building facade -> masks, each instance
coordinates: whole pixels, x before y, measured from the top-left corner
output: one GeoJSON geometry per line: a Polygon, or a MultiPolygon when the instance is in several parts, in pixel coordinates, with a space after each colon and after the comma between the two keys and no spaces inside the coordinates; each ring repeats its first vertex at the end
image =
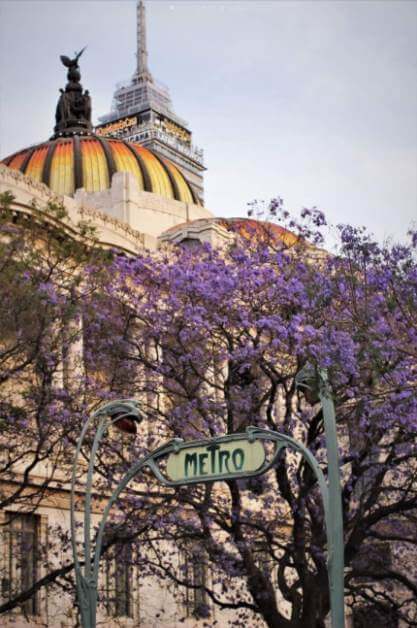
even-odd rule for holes
{"type": "MultiPolygon", "coordinates": [[[[137,5],[137,68],[131,82],[115,91],[113,112],[101,118],[101,124],[94,130],[91,121],[91,97],[81,84],[79,61],[82,51],[72,59],[60,57],[67,70],[67,83],[58,100],[54,131],[50,139],[3,158],[0,164],[0,198],[8,198],[7,208],[11,221],[41,224],[46,229],[58,230],[64,238],[77,240],[86,225],[94,230],[96,240],[102,248],[115,250],[124,255],[133,255],[144,250],[157,252],[161,246],[189,241],[207,242],[217,247],[233,240],[234,222],[217,218],[203,205],[203,155],[192,144],[192,136],[187,124],[174,113],[168,91],[154,81],[147,64],[145,12],[143,1],[137,5]],[[63,215],[51,214],[50,207],[63,207],[63,215]]],[[[58,529],[63,536],[70,525],[68,472],[58,468],[49,478],[47,461],[31,467],[29,484],[34,491],[43,486],[48,475],[48,487],[35,507],[29,499],[14,502],[0,512],[1,538],[1,575],[0,606],[34,586],[71,559],[71,552],[57,543],[49,556],[42,556],[42,548],[53,547],[51,540],[58,529]]],[[[202,626],[205,622],[196,612],[207,600],[202,589],[191,589],[180,595],[174,588],[149,577],[143,580],[137,570],[128,567],[121,548],[117,549],[103,564],[99,586],[105,603],[101,605],[98,618],[100,625],[149,628],[202,626]]],[[[73,603],[73,592],[42,586],[29,598],[1,616],[0,625],[15,628],[42,626],[50,628],[72,628],[77,626],[77,611],[73,603]]],[[[195,586],[202,585],[212,576],[202,564],[178,555],[178,565],[195,586]]],[[[12,465],[0,491],[6,500],[13,487],[22,482],[27,462],[24,455],[20,464],[12,465]]],[[[223,611],[218,618],[213,607],[210,621],[226,625],[233,620],[233,614],[223,611]]],[[[93,526],[100,520],[101,506],[96,504],[93,516],[93,526]]],[[[81,519],[83,510],[78,510],[77,518],[81,519]]]]}
{"type": "MultiPolygon", "coordinates": [[[[257,222],[246,219],[223,219],[204,206],[203,152],[193,146],[192,135],[187,123],[175,114],[168,90],[157,83],[149,70],[146,37],[145,7],[141,0],[137,6],[137,66],[131,81],[116,88],[111,112],[100,117],[100,124],[93,129],[91,122],[91,101],[88,92],[83,90],[78,62],[81,52],[73,59],[63,58],[63,64],[68,70],[68,82],[58,101],[54,133],[52,138],[3,158],[0,168],[0,194],[10,194],[10,209],[15,220],[42,221],[48,227],[58,228],[65,238],[77,239],[86,224],[94,229],[96,238],[103,249],[113,249],[128,257],[144,251],[158,252],[166,246],[204,242],[218,248],[233,242],[236,232],[251,238],[258,228],[257,222]],[[59,219],[48,212],[50,204],[64,207],[66,215],[59,219]]],[[[129,568],[125,555],[126,548],[117,547],[102,566],[100,588],[105,600],[99,615],[100,625],[151,628],[167,628],[233,625],[233,610],[220,612],[211,604],[210,619],[198,618],[198,608],[209,603],[200,587],[213,576],[198,559],[198,550],[194,560],[178,555],[178,566],[194,586],[179,594],[175,587],[149,577],[143,579],[137,570],[129,568]]],[[[68,477],[57,469],[53,484],[34,510],[12,505],[0,513],[2,556],[0,563],[2,578],[0,597],[2,605],[14,594],[27,589],[49,574],[39,551],[56,528],[69,530],[69,494],[68,477]]],[[[12,611],[1,616],[0,624],[12,628],[47,626],[51,628],[75,628],[78,622],[72,592],[52,593],[45,585],[12,611]]],[[[274,236],[290,246],[296,240],[295,236],[277,226],[271,226],[274,236]]],[[[45,468],[39,465],[31,471],[31,482],[34,487],[43,485],[45,468]]],[[[57,567],[70,560],[69,549],[58,550],[54,560],[57,567]]],[[[100,520],[101,506],[96,504],[93,524],[100,520]]],[[[251,626],[260,628],[265,624],[254,615],[251,626]]],[[[15,469],[15,483],[19,482],[21,470],[15,469]]],[[[268,559],[260,554],[259,560],[266,564],[268,559]]],[[[82,512],[79,508],[77,515],[81,520],[82,512]]]]}

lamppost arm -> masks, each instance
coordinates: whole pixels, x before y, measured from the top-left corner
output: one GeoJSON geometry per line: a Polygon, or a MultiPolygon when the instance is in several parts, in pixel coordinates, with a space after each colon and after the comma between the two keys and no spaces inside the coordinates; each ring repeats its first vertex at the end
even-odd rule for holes
{"type": "Polygon", "coordinates": [[[78,440],[72,468],[70,500],[70,518],[71,542],[74,560],[78,598],[82,620],[84,628],[94,628],[96,624],[97,586],[97,580],[93,575],[90,532],[91,522],[91,496],[95,459],[100,441],[110,425],[117,422],[126,417],[140,417],[136,401],[127,399],[108,402],[91,414],[84,425],[78,440]],[[99,416],[100,417],[90,454],[84,496],[84,575],[78,557],[76,538],[75,507],[75,490],[77,466],[84,440],[89,428],[99,416]]]}
{"type": "MultiPolygon", "coordinates": [[[[81,450],[85,436],[90,426],[96,418],[99,410],[90,415],[83,427],[78,441],[72,467],[70,495],[70,519],[71,541],[76,579],[76,583],[78,594],[78,599],[80,606],[80,612],[84,623],[87,621],[86,616],[88,613],[88,607],[85,603],[85,580],[82,574],[80,562],[78,558],[76,539],[75,506],[75,489],[77,466],[81,450]]],[[[85,528],[84,535],[85,537],[85,528]]]]}
{"type": "Polygon", "coordinates": [[[110,497],[103,512],[96,539],[93,572],[93,578],[98,579],[99,564],[105,526],[111,509],[115,502],[131,480],[146,466],[151,467],[153,471],[155,467],[153,462],[155,456],[162,456],[172,451],[172,443],[167,443],[158,449],[148,454],[138,461],[134,463],[126,473],[110,497]]]}

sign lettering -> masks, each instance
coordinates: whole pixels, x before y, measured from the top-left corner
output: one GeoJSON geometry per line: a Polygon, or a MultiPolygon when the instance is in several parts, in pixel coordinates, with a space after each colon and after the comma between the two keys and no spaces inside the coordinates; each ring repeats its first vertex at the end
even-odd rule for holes
{"type": "Polygon", "coordinates": [[[168,458],[166,472],[169,478],[174,481],[196,479],[201,478],[203,482],[221,476],[226,480],[228,475],[233,476],[237,474],[251,473],[257,471],[265,462],[265,451],[261,441],[249,442],[246,438],[224,442],[215,442],[182,449],[176,453],[171,453],[168,458]]]}
{"type": "Polygon", "coordinates": [[[136,116],[130,117],[121,119],[112,123],[110,123],[104,126],[96,128],[95,133],[100,136],[106,136],[136,125],[138,121],[136,116]]]}

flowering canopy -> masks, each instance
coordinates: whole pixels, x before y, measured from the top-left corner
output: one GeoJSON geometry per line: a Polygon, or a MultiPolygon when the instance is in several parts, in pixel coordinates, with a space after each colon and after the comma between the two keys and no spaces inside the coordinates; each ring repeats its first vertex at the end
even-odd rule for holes
{"type": "MultiPolygon", "coordinates": [[[[338,227],[340,248],[334,256],[313,247],[321,244],[322,213],[305,209],[300,224],[284,215],[280,198],[271,204],[272,219],[288,218],[286,225],[300,234],[296,242],[268,240],[268,226],[263,236],[238,240],[227,250],[185,246],[135,257],[91,255],[44,232],[42,249],[25,245],[27,231],[3,223],[0,307],[9,330],[2,345],[3,409],[3,432],[15,440],[13,456],[23,455],[16,435],[28,430],[24,445],[35,441],[35,451],[63,466],[70,460],[82,420],[97,401],[119,397],[137,397],[147,417],[135,442],[118,435],[105,441],[97,463],[97,491],[109,489],[131,461],[171,436],[191,439],[243,431],[250,424],[285,432],[303,440],[326,469],[321,409],[313,393],[297,391],[295,376],[306,363],[327,368],[336,404],[342,470],[345,529],[346,593],[357,618],[363,613],[377,617],[381,625],[393,625],[400,619],[410,626],[416,625],[415,547],[416,542],[417,318],[417,270],[413,246],[378,246],[366,234],[349,226],[338,227]],[[9,384],[18,382],[23,403],[16,403],[9,384]]],[[[212,603],[223,609],[234,609],[233,625],[322,626],[329,609],[324,522],[319,492],[311,471],[297,455],[283,456],[275,470],[258,479],[172,490],[161,487],[148,475],[128,490],[109,529],[105,549],[116,541],[138,542],[130,560],[139,564],[142,575],[154,574],[176,584],[179,595],[187,586],[200,592],[193,612],[206,618],[212,603]],[[204,568],[209,565],[212,577],[195,581],[176,559],[177,549],[204,568]]],[[[72,566],[63,564],[61,570],[51,570],[47,584],[70,572],[72,566]]],[[[40,492],[60,482],[53,473],[40,492]]],[[[0,613],[19,603],[18,598],[0,607],[0,613]]],[[[13,465],[7,464],[1,471],[9,477],[13,465]]],[[[41,498],[38,492],[33,509],[41,498]]]]}
{"type": "MultiPolygon", "coordinates": [[[[306,243],[319,244],[324,217],[318,210],[304,210],[299,226],[299,239],[296,245],[255,237],[251,243],[239,240],[227,251],[204,246],[163,251],[156,256],[145,253],[134,258],[116,257],[108,268],[90,267],[89,278],[98,288],[85,303],[87,364],[91,371],[105,364],[106,384],[118,393],[130,393],[141,399],[149,419],[149,448],[160,442],[161,436],[193,439],[240,431],[253,424],[301,437],[326,468],[321,411],[314,397],[296,391],[295,376],[307,362],[327,369],[335,396],[342,465],[347,574],[346,584],[349,601],[358,614],[371,604],[385,621],[388,612],[414,626],[416,590],[414,577],[400,566],[408,562],[417,541],[414,525],[417,501],[415,474],[417,415],[416,386],[417,378],[417,269],[411,246],[378,247],[365,233],[349,226],[339,226],[340,250],[331,256],[306,243]],[[381,553],[391,555],[387,565],[381,568],[381,553]]],[[[198,545],[217,575],[205,592],[222,608],[238,608],[242,625],[252,611],[270,626],[310,626],[312,616],[320,626],[329,609],[322,507],[313,476],[302,460],[289,454],[269,476],[246,482],[232,482],[222,491],[210,486],[175,491],[153,488],[168,499],[171,507],[160,510],[152,525],[162,538],[171,538],[186,552],[191,538],[198,545]],[[278,586],[281,602],[276,602],[274,586],[278,586]]],[[[162,551],[150,568],[184,585],[169,557],[162,551]]]]}

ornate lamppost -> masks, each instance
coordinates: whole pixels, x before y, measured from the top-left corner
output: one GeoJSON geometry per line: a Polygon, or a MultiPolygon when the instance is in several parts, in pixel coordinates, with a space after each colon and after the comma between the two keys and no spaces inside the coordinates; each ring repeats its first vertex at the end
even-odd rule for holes
{"type": "MultiPolygon", "coordinates": [[[[112,401],[103,405],[90,415],[83,428],[78,441],[72,468],[70,506],[70,518],[71,540],[75,569],[77,593],[83,628],[94,628],[96,624],[97,590],[98,573],[102,542],[102,534],[96,541],[94,553],[92,553],[90,530],[91,524],[91,511],[92,489],[95,459],[100,442],[110,426],[114,425],[122,431],[134,434],[136,433],[136,426],[143,418],[136,401],[129,399],[112,401]],[[82,569],[77,550],[75,513],[76,507],[76,477],[77,467],[82,446],[89,427],[99,418],[90,454],[85,487],[83,487],[83,534],[84,540],[83,547],[84,569],[82,569]]],[[[109,501],[113,502],[111,496],[109,501]]]]}
{"type": "Polygon", "coordinates": [[[337,437],[336,416],[333,398],[326,370],[316,368],[308,364],[296,375],[296,385],[308,394],[318,397],[322,408],[327,458],[327,480],[328,500],[326,524],[328,543],[328,566],[330,593],[332,627],[337,628],[343,628],[345,624],[344,619],[344,547],[341,479],[337,437]]]}

